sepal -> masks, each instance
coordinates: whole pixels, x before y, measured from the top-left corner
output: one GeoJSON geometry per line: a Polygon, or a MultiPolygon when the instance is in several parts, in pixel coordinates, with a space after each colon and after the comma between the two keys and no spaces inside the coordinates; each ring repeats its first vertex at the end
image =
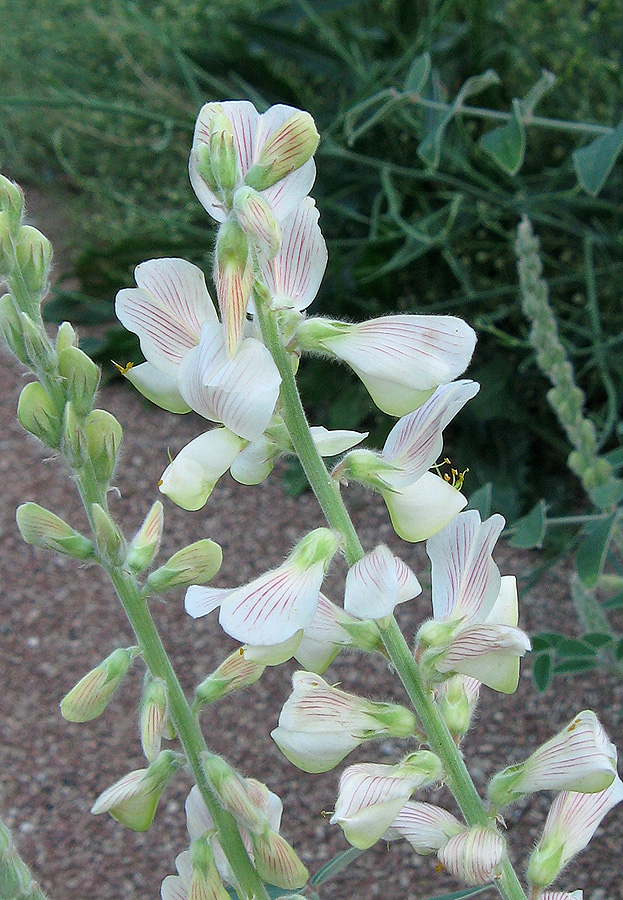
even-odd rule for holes
{"type": "Polygon", "coordinates": [[[204,584],[211,580],[221,567],[222,561],[222,551],[219,545],[208,539],[203,539],[187,546],[174,554],[165,564],[150,574],[146,581],[146,590],[150,592],[159,593],[175,587],[193,584],[204,584]]]}
{"type": "Polygon", "coordinates": [[[98,551],[102,558],[114,564],[121,562],[124,552],[124,540],[118,528],[106,510],[99,503],[92,503],[91,512],[93,523],[93,530],[95,535],[98,551]]]}
{"type": "Polygon", "coordinates": [[[50,268],[52,255],[52,247],[49,240],[37,229],[32,226],[23,225],[16,234],[15,256],[27,288],[34,293],[41,293],[46,286],[50,268]]]}
{"type": "Polygon", "coordinates": [[[153,678],[147,673],[139,710],[139,720],[141,743],[144,755],[149,762],[155,762],[160,752],[162,739],[170,734],[170,725],[168,719],[168,707],[165,683],[160,679],[153,678]]]}

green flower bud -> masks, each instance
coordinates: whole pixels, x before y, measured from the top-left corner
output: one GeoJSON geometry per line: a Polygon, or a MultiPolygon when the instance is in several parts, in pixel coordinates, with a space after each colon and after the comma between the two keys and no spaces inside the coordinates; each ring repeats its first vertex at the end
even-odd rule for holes
{"type": "Polygon", "coordinates": [[[238,165],[235,147],[234,133],[232,124],[223,113],[217,113],[210,122],[209,157],[210,169],[214,180],[224,192],[231,191],[234,187],[238,178],[238,165]]]}
{"type": "Polygon", "coordinates": [[[338,538],[334,532],[326,528],[318,528],[309,533],[296,545],[289,558],[291,562],[303,569],[307,569],[319,563],[323,563],[325,571],[339,546],[338,538]]]}
{"type": "Polygon", "coordinates": [[[104,410],[96,409],[89,414],[86,420],[84,428],[87,441],[89,456],[92,463],[96,478],[102,483],[107,483],[113,475],[122,438],[122,427],[113,415],[104,410]]]}
{"type": "Polygon", "coordinates": [[[210,189],[215,193],[219,192],[219,187],[213,175],[210,159],[210,150],[209,146],[202,144],[192,151],[195,155],[197,171],[200,176],[206,183],[210,189]]]}
{"type": "Polygon", "coordinates": [[[97,544],[98,551],[103,559],[115,564],[120,562],[122,557],[123,539],[117,527],[109,515],[100,504],[94,503],[90,506],[93,520],[93,527],[97,544]]]}
{"type": "Polygon", "coordinates": [[[15,256],[28,290],[38,293],[43,290],[47,282],[52,256],[52,248],[50,242],[42,233],[32,226],[27,225],[21,227],[17,235],[15,249],[15,256]]]}
{"type": "Polygon", "coordinates": [[[12,234],[17,234],[20,228],[24,207],[24,197],[23,192],[19,186],[0,174],[0,211],[5,213],[12,229],[12,234]]]}
{"type": "Polygon", "coordinates": [[[30,364],[30,362],[24,341],[22,325],[19,312],[11,295],[7,293],[0,298],[0,327],[6,344],[19,361],[25,364],[30,364]]]}
{"type": "Polygon", "coordinates": [[[125,649],[120,648],[114,651],[101,663],[81,679],[64,698],[60,705],[61,713],[66,720],[73,723],[81,723],[93,720],[101,715],[132,664],[139,651],[138,646],[125,649]]]}
{"type": "Polygon", "coordinates": [[[316,317],[312,317],[303,320],[297,330],[297,339],[302,350],[310,352],[327,352],[322,343],[324,340],[341,335],[348,332],[351,328],[350,324],[316,317]]]}
{"type": "Polygon", "coordinates": [[[29,502],[19,506],[16,512],[16,521],[22,537],[26,543],[65,554],[81,560],[94,559],[94,544],[53,513],[35,503],[29,502]]]}
{"type": "Polygon", "coordinates": [[[167,698],[165,684],[159,679],[153,679],[148,676],[146,680],[141,701],[139,716],[141,743],[144,754],[150,762],[154,762],[160,752],[162,739],[168,731],[167,710],[167,698]]]}
{"type": "Polygon", "coordinates": [[[238,223],[258,250],[267,261],[273,259],[279,250],[281,239],[281,230],[269,204],[261,195],[251,187],[243,186],[234,193],[233,206],[238,223]]]}
{"type": "Polygon", "coordinates": [[[63,417],[62,448],[64,453],[72,468],[81,468],[85,463],[88,457],[88,451],[86,439],[82,430],[77,416],[71,402],[66,403],[63,417]]]}
{"type": "Polygon", "coordinates": [[[96,815],[107,812],[118,821],[135,831],[146,831],[152,823],[162,792],[175,773],[183,764],[180,755],[170,751],[162,751],[154,762],[146,769],[137,770],[130,773],[101,794],[90,811],[96,815]]]}
{"type": "Polygon", "coordinates": [[[250,250],[247,236],[238,223],[233,220],[228,220],[219,227],[216,245],[216,255],[218,266],[223,269],[228,265],[236,265],[241,269],[245,269],[250,250]]]}
{"type": "Polygon", "coordinates": [[[298,110],[284,122],[269,138],[262,148],[259,159],[251,168],[245,178],[245,183],[259,191],[265,190],[305,164],[316,151],[320,138],[313,119],[309,113],[298,110]]]}
{"type": "Polygon", "coordinates": [[[39,382],[31,382],[25,386],[20,395],[17,411],[18,420],[23,427],[49,447],[54,448],[59,447],[61,426],[59,414],[52,400],[43,387],[39,382]]]}
{"type": "Polygon", "coordinates": [[[39,368],[48,373],[55,372],[56,361],[53,351],[48,341],[42,325],[37,323],[26,313],[20,310],[19,315],[22,331],[22,336],[28,361],[32,368],[39,368]]]}
{"type": "Polygon", "coordinates": [[[8,211],[0,210],[0,276],[5,276],[10,274],[14,266],[15,259],[14,254],[14,239],[11,216],[8,211]]]}
{"type": "Polygon", "coordinates": [[[228,762],[220,757],[205,752],[202,756],[202,766],[211,787],[221,805],[232,814],[238,823],[254,833],[262,833],[268,825],[264,814],[253,802],[244,781],[228,762]]]}
{"type": "Polygon", "coordinates": [[[66,397],[71,401],[78,416],[85,417],[92,409],[95,396],[100,381],[100,371],[96,364],[82,351],[78,347],[70,346],[63,350],[58,357],[58,371],[65,380],[66,397]]]}
{"type": "Polygon", "coordinates": [[[159,593],[174,587],[195,584],[204,584],[210,581],[219,570],[222,562],[222,551],[219,545],[208,539],[204,539],[189,545],[176,553],[162,566],[149,575],[146,582],[146,589],[150,592],[159,593]]]}
{"type": "Polygon", "coordinates": [[[129,546],[125,562],[126,568],[133,572],[141,572],[148,568],[158,551],[162,535],[163,525],[163,507],[161,501],[156,501],[151,508],[138,531],[129,546]]]}
{"type": "Polygon", "coordinates": [[[309,873],[293,849],[283,837],[268,828],[263,834],[251,834],[254,854],[254,864],[260,878],[269,884],[289,890],[302,888],[308,879],[309,873]]]}
{"type": "Polygon", "coordinates": [[[66,348],[78,346],[78,337],[73,327],[69,322],[65,321],[59,327],[57,333],[56,346],[57,354],[61,354],[66,348]]]}
{"type": "Polygon", "coordinates": [[[197,687],[195,691],[194,709],[198,709],[202,705],[211,703],[236,690],[242,689],[255,683],[261,676],[265,668],[263,664],[258,663],[245,657],[240,648],[228,656],[215,671],[206,677],[197,687]]]}
{"type": "Polygon", "coordinates": [[[374,490],[391,491],[391,486],[383,476],[392,474],[396,472],[396,467],[386,460],[380,453],[363,448],[354,450],[346,454],[333,471],[332,477],[344,482],[353,481],[360,483],[374,490]]]}

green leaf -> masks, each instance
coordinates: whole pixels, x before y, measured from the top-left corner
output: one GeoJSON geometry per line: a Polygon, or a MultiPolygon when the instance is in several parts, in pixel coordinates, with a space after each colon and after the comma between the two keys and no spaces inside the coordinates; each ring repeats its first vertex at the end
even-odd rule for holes
{"type": "Polygon", "coordinates": [[[532,636],[533,645],[533,649],[537,649],[534,646],[534,642],[538,640],[545,647],[549,648],[558,646],[561,642],[565,640],[564,636],[558,633],[542,632],[532,636]]]}
{"type": "Polygon", "coordinates": [[[605,183],[623,147],[623,121],[616,128],[612,129],[589,144],[573,152],[573,162],[580,185],[585,191],[593,196],[597,195],[605,183]]]}
{"type": "Polygon", "coordinates": [[[615,504],[619,503],[623,496],[623,479],[613,477],[604,484],[591,488],[589,492],[592,502],[601,509],[611,508],[615,504]]]}
{"type": "Polygon", "coordinates": [[[608,598],[602,602],[602,606],[606,609],[618,609],[623,608],[623,592],[622,592],[608,598]]]}
{"type": "Polygon", "coordinates": [[[583,636],[583,641],[598,649],[609,644],[613,641],[613,637],[611,634],[605,633],[592,632],[583,636]]]}
{"type": "Polygon", "coordinates": [[[526,136],[521,103],[515,98],[512,102],[512,117],[507,123],[488,132],[480,138],[479,144],[484,151],[491,156],[496,164],[510,176],[516,175],[520,169],[524,161],[526,146],[526,136]]]}
{"type": "Polygon", "coordinates": [[[536,687],[539,692],[544,692],[548,685],[551,677],[552,669],[552,662],[549,654],[541,654],[535,660],[533,666],[533,676],[536,687]]]}
{"type": "Polygon", "coordinates": [[[620,446],[605,454],[605,458],[612,466],[615,469],[623,467],[623,446],[620,446]]]}
{"type": "Polygon", "coordinates": [[[596,668],[599,663],[597,657],[587,658],[579,658],[567,659],[555,665],[554,670],[555,674],[571,674],[590,670],[596,668]]]}
{"type": "Polygon", "coordinates": [[[441,114],[430,132],[418,147],[417,154],[424,163],[432,168],[437,168],[441,155],[441,150],[446,128],[450,122],[460,111],[465,100],[469,97],[481,92],[493,84],[499,83],[500,79],[494,70],[489,69],[482,74],[468,78],[461,87],[453,103],[447,107],[446,111],[441,114]]]}
{"type": "Polygon", "coordinates": [[[623,659],[623,639],[621,639],[618,644],[615,653],[616,659],[620,661],[621,660],[623,659]]]}
{"type": "Polygon", "coordinates": [[[466,509],[474,509],[479,512],[482,520],[487,518],[491,515],[492,492],[492,482],[487,482],[480,487],[471,494],[466,509]]]}
{"type": "Polygon", "coordinates": [[[546,505],[544,500],[540,499],[536,505],[525,515],[518,520],[512,525],[513,533],[508,542],[514,547],[526,549],[533,548],[541,548],[546,530],[546,505]]]}
{"type": "Polygon", "coordinates": [[[431,67],[431,58],[429,53],[425,52],[414,59],[410,65],[405,78],[403,90],[408,93],[419,94],[426,83],[430,73],[431,67]]]}
{"type": "Polygon", "coordinates": [[[521,101],[521,108],[524,118],[529,117],[543,97],[553,88],[557,80],[556,75],[548,70],[543,70],[541,77],[532,87],[521,101]]]}
{"type": "Polygon", "coordinates": [[[614,525],[617,518],[617,511],[605,519],[592,523],[585,527],[583,539],[576,554],[576,567],[579,578],[588,587],[594,587],[601,573],[610,542],[614,525]]]}
{"type": "Polygon", "coordinates": [[[492,885],[486,885],[471,888],[443,895],[440,895],[433,898],[427,898],[427,900],[464,900],[464,898],[472,897],[483,892],[491,889],[492,885]]]}
{"type": "Polygon", "coordinates": [[[560,642],[556,649],[557,653],[563,657],[587,657],[594,656],[595,652],[594,648],[580,640],[568,638],[560,642]]]}
{"type": "Polygon", "coordinates": [[[356,859],[364,852],[351,847],[336,856],[321,868],[312,878],[310,883],[313,885],[319,885],[334,877],[350,865],[356,859]]]}

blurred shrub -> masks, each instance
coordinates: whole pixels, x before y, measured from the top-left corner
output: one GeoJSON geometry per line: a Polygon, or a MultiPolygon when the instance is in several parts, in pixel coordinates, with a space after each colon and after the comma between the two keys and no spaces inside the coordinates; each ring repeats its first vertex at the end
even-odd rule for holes
{"type": "MultiPolygon", "coordinates": [[[[18,178],[61,180],[77,191],[73,227],[84,250],[76,263],[82,294],[59,291],[48,313],[99,322],[109,317],[115,289],[130,283],[132,266],[151,255],[183,255],[210,270],[210,224],[187,184],[186,163],[196,111],[204,100],[246,97],[262,108],[277,101],[310,109],[321,131],[317,196],[330,249],[329,271],[315,309],[337,316],[361,318],[399,309],[460,314],[478,327],[480,342],[471,375],[487,385],[453,431],[452,459],[458,468],[472,467],[467,491],[491,479],[497,486],[493,504],[513,518],[531,500],[563,494],[567,507],[578,496],[565,468],[567,444],[546,403],[544,379],[536,367],[519,303],[513,246],[517,221],[527,212],[539,237],[555,315],[604,446],[612,445],[619,422],[623,354],[621,166],[615,167],[598,198],[581,191],[570,153],[587,141],[582,129],[529,128],[525,160],[515,176],[503,171],[478,143],[495,122],[465,114],[449,118],[436,165],[421,161],[422,145],[440,123],[440,109],[398,98],[415,77],[413,62],[428,51],[434,67],[420,94],[425,102],[452,102],[467,79],[493,67],[501,77],[468,102],[494,110],[510,110],[513,97],[524,97],[546,68],[559,78],[537,111],[565,120],[615,125],[621,110],[623,23],[618,2],[446,0],[300,0],[183,2],[82,3],[77,0],[35,0],[29,5],[0,0],[4,52],[0,67],[5,93],[0,140],[0,164],[18,178]],[[599,321],[587,313],[587,241],[598,291],[599,321]]],[[[338,381],[324,365],[312,360],[302,371],[302,387],[316,417],[328,425],[347,411],[351,426],[378,427],[365,393],[341,370],[338,381]]],[[[112,329],[99,352],[123,360],[136,350],[119,344],[119,331],[112,329]]]]}

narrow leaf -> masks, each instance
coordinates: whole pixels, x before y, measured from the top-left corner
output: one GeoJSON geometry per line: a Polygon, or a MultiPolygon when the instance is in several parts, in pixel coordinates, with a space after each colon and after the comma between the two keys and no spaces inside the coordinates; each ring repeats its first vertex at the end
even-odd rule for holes
{"type": "Polygon", "coordinates": [[[598,194],[605,183],[623,147],[623,122],[616,127],[587,145],[574,151],[573,156],[574,167],[581,186],[586,192],[594,196],[598,194]]]}
{"type": "Polygon", "coordinates": [[[479,886],[443,895],[440,895],[433,898],[428,898],[428,900],[465,900],[465,898],[472,897],[491,889],[493,885],[487,885],[483,886],[479,886]]]}
{"type": "Polygon", "coordinates": [[[508,174],[512,176],[516,175],[524,161],[526,145],[526,136],[520,100],[514,99],[512,103],[512,117],[507,123],[488,132],[480,138],[479,144],[484,151],[490,155],[498,166],[508,174]]]}
{"type": "Polygon", "coordinates": [[[618,514],[615,512],[605,519],[592,523],[584,529],[585,536],[577,551],[576,558],[576,567],[578,575],[585,586],[590,587],[595,585],[601,573],[610,542],[614,525],[618,514]]]}
{"type": "Polygon", "coordinates": [[[554,672],[557,674],[570,674],[587,671],[596,668],[599,663],[596,657],[590,658],[581,658],[567,659],[555,665],[554,672]]]}
{"type": "Polygon", "coordinates": [[[314,885],[318,885],[323,883],[334,877],[350,865],[356,859],[362,854],[362,851],[351,847],[345,851],[337,855],[320,869],[312,878],[310,883],[314,885]]]}
{"type": "Polygon", "coordinates": [[[513,525],[513,533],[509,540],[510,544],[515,547],[525,549],[542,547],[542,545],[546,530],[546,507],[545,502],[542,498],[529,512],[518,520],[513,525]]]}
{"type": "Polygon", "coordinates": [[[414,59],[409,67],[405,78],[403,90],[408,93],[415,94],[419,94],[425,85],[430,73],[431,65],[431,58],[429,53],[425,52],[414,59]]]}
{"type": "Polygon", "coordinates": [[[582,641],[568,638],[559,643],[556,649],[558,654],[563,657],[568,657],[587,658],[595,655],[595,649],[582,641]]]}
{"type": "Polygon", "coordinates": [[[521,110],[525,118],[531,115],[538,104],[541,100],[555,85],[557,78],[555,74],[547,70],[543,70],[541,77],[532,87],[521,101],[521,110]]]}
{"type": "Polygon", "coordinates": [[[533,666],[533,676],[536,687],[539,692],[544,692],[548,685],[551,677],[552,663],[551,658],[549,654],[541,654],[535,660],[533,666]]]}

